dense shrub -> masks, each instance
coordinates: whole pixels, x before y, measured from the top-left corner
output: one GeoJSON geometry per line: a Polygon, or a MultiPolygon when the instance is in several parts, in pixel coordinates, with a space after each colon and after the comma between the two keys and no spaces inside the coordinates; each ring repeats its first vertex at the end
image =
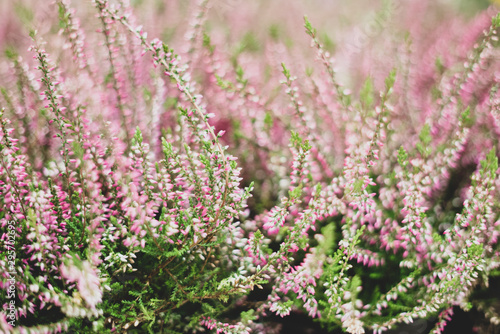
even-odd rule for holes
{"type": "MultiPolygon", "coordinates": [[[[0,289],[0,331],[7,333],[45,333],[58,332],[181,333],[207,331],[231,333],[280,333],[278,317],[305,313],[330,331],[339,328],[348,333],[380,332],[417,319],[435,319],[433,333],[441,333],[456,307],[481,310],[493,325],[500,322],[490,281],[499,276],[500,182],[497,155],[500,131],[498,36],[500,17],[492,7],[468,21],[446,6],[423,1],[387,2],[373,15],[339,23],[316,12],[302,23],[300,2],[275,1],[264,14],[261,2],[222,1],[174,2],[81,1],[57,0],[52,4],[23,0],[4,5],[3,10],[17,13],[2,24],[0,162],[0,289]]],[[[319,1],[311,6],[349,18],[346,7],[319,1]]]]}

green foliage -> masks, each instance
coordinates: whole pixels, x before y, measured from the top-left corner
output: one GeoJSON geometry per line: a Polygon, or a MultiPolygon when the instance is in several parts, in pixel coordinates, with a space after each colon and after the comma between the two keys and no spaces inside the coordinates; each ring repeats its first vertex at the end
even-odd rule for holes
{"type": "Polygon", "coordinates": [[[489,152],[487,155],[485,160],[481,160],[480,165],[481,163],[481,175],[484,177],[489,177],[493,179],[497,173],[498,167],[498,159],[496,155],[496,149],[494,146],[489,152]]]}
{"type": "Polygon", "coordinates": [[[362,88],[360,92],[360,100],[365,109],[369,109],[373,107],[374,100],[375,98],[373,81],[371,77],[368,77],[365,81],[362,88]]]}
{"type": "Polygon", "coordinates": [[[408,154],[405,149],[401,146],[399,149],[398,154],[398,163],[405,169],[408,164],[408,154]]]}
{"type": "Polygon", "coordinates": [[[385,87],[387,92],[390,92],[392,89],[396,80],[396,68],[392,69],[388,76],[385,80],[385,87]]]}
{"type": "Polygon", "coordinates": [[[29,26],[31,25],[33,21],[35,16],[33,10],[27,6],[21,3],[16,3],[14,7],[15,13],[18,18],[22,21],[24,25],[29,26]]]}
{"type": "Polygon", "coordinates": [[[474,124],[474,120],[471,114],[470,107],[467,107],[465,111],[461,114],[460,119],[461,123],[466,127],[469,128],[474,124]]]}
{"type": "Polygon", "coordinates": [[[430,126],[427,122],[423,127],[419,135],[420,142],[417,142],[416,147],[419,152],[422,156],[422,157],[426,158],[431,152],[430,143],[431,145],[432,137],[430,131],[430,126]]]}
{"type": "Polygon", "coordinates": [[[307,139],[302,139],[299,134],[298,132],[292,131],[291,132],[291,139],[290,139],[292,147],[296,148],[298,150],[302,149],[305,153],[311,149],[311,145],[307,139]]]}
{"type": "Polygon", "coordinates": [[[216,47],[212,44],[210,36],[205,32],[203,34],[203,46],[208,49],[211,54],[214,52],[215,48],[216,47]]]}
{"type": "Polygon", "coordinates": [[[307,31],[308,35],[314,38],[316,34],[316,29],[312,27],[311,23],[310,22],[307,17],[308,16],[304,16],[304,26],[306,29],[306,33],[307,31]]]}
{"type": "Polygon", "coordinates": [[[139,145],[141,145],[143,141],[142,133],[139,128],[138,126],[135,133],[135,134],[132,140],[132,146],[139,145]]]}
{"type": "Polygon", "coordinates": [[[435,65],[438,72],[439,73],[442,75],[445,71],[446,69],[443,63],[442,58],[438,56],[435,61],[435,65]]]}
{"type": "Polygon", "coordinates": [[[163,136],[162,139],[162,146],[163,152],[165,156],[166,159],[169,159],[173,154],[173,148],[172,144],[170,144],[163,136]]]}
{"type": "Polygon", "coordinates": [[[291,77],[289,69],[286,67],[285,63],[281,63],[282,68],[282,72],[285,76],[287,80],[290,80],[290,76],[291,77]]]}
{"type": "Polygon", "coordinates": [[[261,48],[260,42],[259,41],[255,35],[255,34],[251,32],[247,32],[243,37],[238,48],[237,49],[237,53],[248,52],[253,53],[258,52],[261,48]]]}
{"type": "Polygon", "coordinates": [[[497,14],[497,15],[492,18],[492,24],[493,28],[497,28],[500,27],[500,13],[497,14]]]}

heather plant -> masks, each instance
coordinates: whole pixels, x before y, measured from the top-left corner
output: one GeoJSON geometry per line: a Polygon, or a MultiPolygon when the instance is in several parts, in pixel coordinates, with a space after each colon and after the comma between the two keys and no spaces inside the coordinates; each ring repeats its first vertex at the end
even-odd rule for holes
{"type": "MultiPolygon", "coordinates": [[[[498,34],[500,16],[493,6],[468,20],[444,5],[423,1],[387,2],[370,20],[377,20],[374,30],[353,25],[339,26],[336,38],[321,26],[328,22],[315,12],[301,19],[305,9],[300,1],[269,4],[272,15],[259,17],[261,28],[250,29],[262,2],[214,1],[182,2],[89,0],[85,1],[56,0],[46,7],[35,1],[20,1],[4,6],[18,16],[2,26],[0,69],[0,269],[0,333],[199,333],[280,333],[285,320],[304,313],[325,329],[357,334],[368,332],[380,333],[423,318],[432,333],[442,333],[457,309],[481,311],[492,326],[500,324],[500,310],[493,294],[499,283],[500,175],[498,164],[500,125],[498,34]],[[278,9],[285,4],[290,7],[286,21],[278,9]],[[362,40],[349,41],[349,36],[362,36],[362,40]]],[[[330,12],[347,9],[320,2],[330,12]]]]}

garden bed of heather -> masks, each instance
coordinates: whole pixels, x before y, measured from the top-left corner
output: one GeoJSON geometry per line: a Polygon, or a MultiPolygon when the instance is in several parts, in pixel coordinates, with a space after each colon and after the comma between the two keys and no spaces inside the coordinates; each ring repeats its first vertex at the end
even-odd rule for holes
{"type": "Polygon", "coordinates": [[[500,321],[500,171],[497,164],[500,148],[500,86],[499,12],[494,5],[462,12],[450,2],[420,0],[347,2],[315,0],[239,1],[18,0],[0,2],[0,333],[449,333],[457,314],[472,323],[453,332],[498,333],[500,321]]]}

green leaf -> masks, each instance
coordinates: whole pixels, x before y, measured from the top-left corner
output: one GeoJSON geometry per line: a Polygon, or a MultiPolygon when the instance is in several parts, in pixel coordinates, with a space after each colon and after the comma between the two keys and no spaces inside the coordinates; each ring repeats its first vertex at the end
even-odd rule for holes
{"type": "Polygon", "coordinates": [[[422,143],[426,145],[427,145],[432,141],[432,137],[430,133],[430,125],[426,123],[423,127],[419,135],[419,138],[422,143]]]}
{"type": "Polygon", "coordinates": [[[133,145],[137,144],[140,145],[142,144],[143,140],[142,134],[139,127],[137,127],[136,130],[135,134],[132,141],[133,145]]]}
{"type": "Polygon", "coordinates": [[[291,133],[291,137],[290,139],[292,146],[297,147],[301,144],[302,140],[299,135],[298,132],[296,132],[292,130],[291,133]]]}
{"type": "Polygon", "coordinates": [[[311,77],[314,72],[314,68],[312,67],[307,66],[305,70],[306,76],[311,77]]]}
{"type": "Polygon", "coordinates": [[[216,74],[215,75],[217,83],[218,86],[225,90],[233,88],[233,85],[230,81],[222,79],[221,77],[216,74]]]}
{"type": "Polygon", "coordinates": [[[497,170],[498,170],[498,159],[496,155],[496,149],[494,146],[489,152],[487,155],[485,160],[481,160],[481,174],[484,175],[490,174],[490,177],[494,178],[497,170]]]}
{"type": "Polygon", "coordinates": [[[272,40],[277,41],[280,39],[281,32],[280,30],[280,26],[276,24],[272,24],[269,28],[269,34],[272,40]]]}
{"type": "Polygon", "coordinates": [[[368,109],[372,107],[373,106],[374,98],[374,88],[373,81],[371,77],[368,77],[365,81],[365,82],[360,92],[360,99],[365,108],[368,109]]]}
{"type": "Polygon", "coordinates": [[[438,56],[435,61],[435,66],[438,73],[442,74],[444,73],[446,69],[442,61],[442,58],[438,56]]]}
{"type": "Polygon", "coordinates": [[[310,144],[309,140],[304,140],[301,146],[303,147],[301,148],[305,151],[309,151],[312,147],[310,144]]]}
{"type": "Polygon", "coordinates": [[[247,32],[243,37],[240,43],[239,52],[237,53],[245,52],[243,51],[252,52],[256,52],[260,51],[261,47],[259,41],[255,35],[255,34],[251,32],[247,32]]]}
{"type": "Polygon", "coordinates": [[[492,19],[492,25],[493,29],[495,29],[499,27],[500,27],[500,13],[499,13],[494,17],[492,19]]]}
{"type": "Polygon", "coordinates": [[[311,23],[310,22],[307,17],[308,16],[304,16],[304,26],[306,29],[307,34],[314,38],[314,37],[316,34],[316,29],[312,27],[311,23]]]}
{"type": "Polygon", "coordinates": [[[7,58],[11,61],[12,61],[16,62],[18,58],[18,52],[11,46],[7,46],[5,50],[5,54],[7,58]]]}
{"type": "Polygon", "coordinates": [[[269,128],[273,126],[273,118],[270,111],[266,111],[264,119],[264,124],[269,128]]]}
{"type": "Polygon", "coordinates": [[[162,142],[162,149],[166,159],[168,160],[169,158],[173,156],[173,146],[163,137],[161,138],[162,142]]]}
{"type": "Polygon", "coordinates": [[[188,117],[188,112],[186,108],[179,106],[178,108],[182,116],[188,117]]]}
{"type": "Polygon", "coordinates": [[[324,48],[332,53],[334,53],[336,49],[336,45],[335,43],[326,32],[323,32],[321,35],[321,39],[324,44],[324,48]]]}
{"type": "Polygon", "coordinates": [[[216,46],[212,45],[210,36],[205,32],[203,32],[203,46],[208,49],[210,53],[213,53],[215,49],[215,47],[216,46]]]}
{"type": "Polygon", "coordinates": [[[465,127],[470,128],[474,123],[474,121],[471,115],[470,107],[467,107],[465,111],[461,114],[460,119],[460,120],[465,127]]]}
{"type": "Polygon", "coordinates": [[[302,193],[302,186],[300,186],[293,189],[294,190],[289,191],[289,195],[290,199],[296,199],[300,197],[302,193]]]}
{"type": "MultiPolygon", "coordinates": [[[[20,2],[14,2],[14,11],[16,15],[25,26],[30,26],[34,19],[35,15],[31,7],[25,5],[20,2]]],[[[29,36],[33,38],[32,34],[34,35],[35,33],[32,29],[29,36]]]]}
{"type": "Polygon", "coordinates": [[[408,155],[405,149],[401,146],[398,152],[398,162],[404,169],[408,163],[408,155]]]}
{"type": "Polygon", "coordinates": [[[263,237],[263,235],[260,230],[258,230],[254,233],[254,237],[257,244],[263,237]]]}
{"type": "Polygon", "coordinates": [[[84,151],[83,147],[81,145],[78,141],[74,141],[72,144],[74,154],[78,157],[78,158],[83,159],[84,151]]]}
{"type": "Polygon", "coordinates": [[[253,321],[258,318],[257,317],[254,313],[255,313],[255,310],[253,309],[249,309],[251,310],[241,312],[240,316],[241,318],[241,322],[243,323],[247,323],[251,321],[253,321]]]}
{"type": "Polygon", "coordinates": [[[476,259],[484,257],[482,256],[484,249],[482,244],[472,244],[471,246],[467,248],[467,253],[470,258],[474,258],[476,259]]]}
{"type": "Polygon", "coordinates": [[[288,81],[290,78],[290,72],[287,68],[284,62],[282,62],[281,65],[283,70],[282,72],[285,76],[287,79],[288,81]]]}
{"type": "Polygon", "coordinates": [[[237,80],[239,81],[243,80],[244,72],[243,68],[239,65],[238,65],[235,71],[235,72],[237,76],[237,80]]]}
{"type": "Polygon", "coordinates": [[[358,193],[362,191],[363,183],[364,183],[362,179],[359,179],[355,181],[353,185],[353,191],[354,193],[358,193]]]}
{"type": "Polygon", "coordinates": [[[392,69],[388,76],[385,80],[386,90],[388,92],[393,88],[396,78],[396,68],[392,69]]]}
{"type": "Polygon", "coordinates": [[[429,146],[432,140],[432,137],[430,131],[430,126],[429,124],[425,124],[422,129],[419,135],[419,137],[420,141],[416,144],[417,151],[418,150],[423,157],[427,157],[430,153],[431,150],[429,146]]]}

